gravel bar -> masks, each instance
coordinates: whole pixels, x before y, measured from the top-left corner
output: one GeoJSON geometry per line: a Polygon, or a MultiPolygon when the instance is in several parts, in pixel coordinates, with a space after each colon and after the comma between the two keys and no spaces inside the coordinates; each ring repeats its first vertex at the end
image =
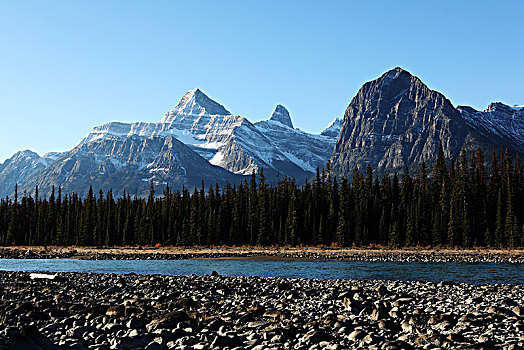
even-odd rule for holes
{"type": "Polygon", "coordinates": [[[174,260],[215,258],[264,258],[287,259],[330,260],[397,262],[460,262],[483,263],[509,263],[524,264],[524,251],[492,250],[465,251],[457,250],[426,250],[422,251],[412,250],[357,250],[353,251],[323,250],[293,250],[289,251],[276,249],[261,251],[243,251],[239,252],[217,249],[208,249],[204,252],[195,251],[164,253],[146,249],[142,250],[137,248],[130,251],[120,252],[115,248],[113,252],[106,248],[100,252],[95,249],[86,250],[64,249],[37,250],[27,249],[10,249],[2,248],[0,252],[0,259],[39,259],[74,258],[86,260],[174,260]]]}
{"type": "Polygon", "coordinates": [[[406,349],[417,348],[522,349],[524,345],[524,286],[495,284],[482,285],[422,282],[298,279],[247,277],[223,277],[214,272],[207,276],[121,275],[116,274],[60,273],[53,275],[38,275],[22,272],[0,272],[0,349],[406,349]]]}

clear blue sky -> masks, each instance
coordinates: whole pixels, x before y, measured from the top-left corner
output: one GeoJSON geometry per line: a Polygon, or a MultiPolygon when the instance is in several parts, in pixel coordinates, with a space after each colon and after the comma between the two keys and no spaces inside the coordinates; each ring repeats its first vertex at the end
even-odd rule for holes
{"type": "Polygon", "coordinates": [[[17,151],[28,148],[41,153],[70,149],[95,126],[110,121],[158,121],[186,91],[198,87],[231,111],[255,121],[268,118],[277,102],[288,107],[296,127],[318,133],[334,118],[342,115],[347,105],[363,83],[398,65],[418,76],[432,88],[442,92],[456,105],[465,104],[482,110],[492,101],[524,105],[524,1],[173,1],[68,1],[0,1],[0,162],[17,151]]]}

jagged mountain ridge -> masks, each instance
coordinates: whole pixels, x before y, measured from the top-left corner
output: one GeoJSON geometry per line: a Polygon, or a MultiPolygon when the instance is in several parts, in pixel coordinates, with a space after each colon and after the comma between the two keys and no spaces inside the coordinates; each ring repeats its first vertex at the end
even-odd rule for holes
{"type": "Polygon", "coordinates": [[[501,144],[511,145],[512,148],[522,152],[524,143],[524,107],[520,106],[509,106],[499,102],[493,102],[483,111],[477,111],[471,107],[467,106],[458,106],[457,108],[465,120],[476,127],[478,132],[494,140],[500,140],[501,144]]]}
{"type": "Polygon", "coordinates": [[[239,183],[243,178],[211,164],[197,154],[181,142],[172,136],[143,138],[136,135],[124,138],[113,136],[94,140],[88,143],[83,143],[66,153],[35,176],[31,177],[20,189],[28,192],[33,191],[38,185],[40,193],[49,193],[53,185],[60,185],[65,193],[75,192],[85,196],[91,185],[95,191],[101,190],[105,192],[112,188],[114,195],[122,195],[125,189],[128,193],[144,196],[149,193],[151,180],[160,192],[168,183],[172,188],[193,187],[199,187],[203,180],[206,184],[223,183],[239,183]]]}
{"type": "MultiPolygon", "coordinates": [[[[75,148],[52,159],[44,166],[40,166],[23,179],[16,176],[16,167],[10,170],[12,181],[5,186],[2,195],[12,194],[13,183],[18,183],[21,190],[31,193],[38,184],[41,195],[50,192],[52,186],[61,186],[65,192],[75,192],[85,196],[91,184],[96,191],[112,189],[115,195],[122,194],[125,188],[129,194],[148,195],[151,180],[160,190],[168,183],[173,187],[200,187],[202,180],[207,184],[222,183],[237,183],[252,172],[263,168],[268,179],[276,178],[277,174],[293,176],[300,181],[312,176],[316,167],[322,167],[330,156],[336,137],[325,135],[313,135],[294,128],[288,111],[279,104],[268,121],[253,124],[244,117],[232,114],[223,106],[212,100],[197,88],[185,94],[174,108],[165,114],[158,123],[134,123],[112,122],[95,127],[75,148]]],[[[0,176],[2,176],[6,162],[0,166],[0,176]]],[[[35,152],[34,159],[39,157],[35,152]]]]}
{"type": "Polygon", "coordinates": [[[336,140],[335,131],[328,135],[313,135],[294,128],[289,113],[285,107],[278,105],[273,112],[269,120],[253,124],[245,117],[233,115],[222,106],[213,101],[198,89],[190,91],[183,96],[175,108],[166,113],[159,123],[108,123],[95,128],[81,143],[87,143],[93,140],[109,136],[128,137],[135,134],[144,137],[159,136],[157,137],[175,136],[211,163],[237,174],[248,175],[263,168],[267,176],[275,176],[280,173],[302,180],[311,175],[317,167],[322,167],[330,156],[332,147],[336,140]],[[299,151],[291,142],[285,145],[284,140],[296,140],[297,145],[312,142],[314,151],[312,156],[306,147],[299,151]],[[268,125],[274,125],[279,131],[277,139],[268,125]],[[212,114],[216,112],[224,114],[212,114]]]}
{"type": "Polygon", "coordinates": [[[436,158],[439,142],[442,142],[445,155],[448,159],[456,159],[463,149],[469,152],[480,148],[487,152],[498,150],[502,145],[514,153],[524,151],[524,144],[521,138],[524,133],[521,112],[498,103],[498,108],[492,108],[480,113],[469,107],[455,108],[444,95],[427,87],[420,79],[398,67],[385,73],[376,80],[365,83],[347,107],[342,125],[341,131],[330,160],[334,175],[351,176],[355,166],[362,170],[369,165],[379,173],[388,173],[403,172],[405,166],[414,171],[419,169],[423,161],[430,167],[436,158]],[[519,121],[507,122],[516,115],[519,121]],[[494,129],[492,124],[498,124],[494,129]]]}
{"type": "Polygon", "coordinates": [[[267,177],[274,177],[278,174],[292,176],[300,181],[313,175],[316,167],[322,167],[330,158],[334,176],[351,176],[356,165],[362,170],[369,164],[380,173],[402,172],[406,166],[415,172],[424,160],[430,168],[435,158],[439,141],[443,143],[444,153],[448,159],[457,159],[462,149],[470,151],[481,147],[486,153],[506,147],[513,153],[524,151],[524,107],[492,103],[484,112],[465,106],[454,107],[444,95],[427,87],[420,79],[399,68],[395,68],[373,81],[364,84],[347,108],[343,120],[337,118],[317,136],[294,128],[289,112],[278,104],[268,120],[253,123],[244,117],[235,115],[197,89],[189,91],[158,123],[130,123],[112,122],[95,127],[77,146],[68,152],[40,157],[35,152],[17,154],[0,165],[1,196],[10,195],[15,183],[19,184],[19,193],[34,191],[35,186],[40,185],[42,195],[54,185],[84,195],[91,184],[95,190],[112,188],[115,194],[122,194],[124,187],[130,193],[145,195],[149,192],[149,182],[153,181],[159,192],[168,183],[174,187],[199,187],[203,179],[207,186],[216,183],[238,183],[244,176],[264,168],[267,177]]]}
{"type": "Polygon", "coordinates": [[[335,118],[328,126],[328,127],[321,132],[320,135],[332,137],[337,138],[339,136],[343,121],[343,119],[339,118],[335,118]]]}
{"type": "MultiPolygon", "coordinates": [[[[40,156],[35,152],[27,150],[17,152],[10,158],[0,165],[0,194],[4,197],[7,195],[12,193],[15,185],[25,183],[30,178],[44,169],[60,156],[60,152],[48,153],[43,156],[40,156]]],[[[23,195],[23,189],[18,192],[23,195]]]]}

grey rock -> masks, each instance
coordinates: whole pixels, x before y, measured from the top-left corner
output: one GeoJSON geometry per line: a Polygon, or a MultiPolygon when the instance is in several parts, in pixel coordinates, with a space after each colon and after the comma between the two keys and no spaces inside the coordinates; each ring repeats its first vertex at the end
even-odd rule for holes
{"type": "Polygon", "coordinates": [[[379,174],[403,173],[405,166],[414,173],[419,170],[423,161],[430,168],[437,157],[439,141],[442,143],[445,157],[449,160],[458,158],[462,150],[469,152],[481,147],[486,155],[498,150],[500,146],[506,147],[513,153],[524,152],[524,110],[516,111],[500,104],[490,108],[485,112],[492,114],[480,116],[476,111],[455,108],[445,96],[438,92],[430,89],[418,78],[398,67],[385,73],[379,78],[363,85],[346,109],[340,135],[330,159],[334,175],[351,177],[356,166],[363,172],[368,165],[379,174]],[[504,128],[499,129],[490,127],[495,123],[503,124],[504,128]],[[495,110],[501,110],[497,115],[497,122],[492,121],[495,110]],[[507,132],[514,125],[516,129],[507,132]],[[512,121],[518,120],[517,125],[512,121]]]}
{"type": "Polygon", "coordinates": [[[61,348],[51,343],[48,338],[43,335],[33,326],[29,326],[23,328],[18,335],[14,336],[11,340],[8,346],[8,350],[27,350],[31,349],[38,350],[57,350],[61,348]]]}
{"type": "Polygon", "coordinates": [[[106,314],[108,316],[113,316],[118,317],[124,315],[125,310],[123,306],[121,305],[117,305],[119,306],[112,306],[107,309],[106,314]]]}
{"type": "Polygon", "coordinates": [[[159,317],[151,321],[146,327],[148,331],[152,331],[158,329],[175,329],[180,322],[190,321],[190,318],[186,312],[176,310],[178,311],[173,311],[159,317]]]}
{"type": "Polygon", "coordinates": [[[279,104],[278,104],[273,111],[271,115],[269,120],[271,121],[278,122],[293,129],[294,128],[288,110],[283,106],[279,104]]]}
{"type": "Polygon", "coordinates": [[[143,335],[132,337],[125,337],[121,338],[118,342],[120,346],[124,349],[132,349],[143,348],[149,344],[154,338],[154,336],[147,334],[148,335],[143,335]]]}
{"type": "Polygon", "coordinates": [[[268,179],[276,179],[278,174],[294,177],[299,181],[312,177],[316,167],[323,167],[331,155],[340,127],[340,122],[334,123],[321,135],[315,135],[294,128],[288,111],[279,104],[269,120],[253,123],[244,117],[233,114],[199,90],[190,90],[158,123],[130,123],[112,122],[95,127],[77,146],[66,152],[41,156],[29,150],[18,153],[0,165],[0,197],[13,194],[15,184],[19,184],[19,193],[33,193],[38,184],[40,196],[49,195],[53,186],[61,186],[63,193],[75,192],[85,198],[91,185],[96,193],[101,189],[106,192],[111,188],[114,196],[122,196],[124,189],[142,196],[148,196],[151,181],[160,195],[168,182],[172,189],[200,187],[202,181],[213,184],[240,183],[248,175],[263,168],[268,179]]]}
{"type": "Polygon", "coordinates": [[[367,334],[365,331],[358,329],[356,330],[355,330],[351,333],[348,335],[348,339],[354,341],[365,339],[363,338],[367,336],[367,334]]]}

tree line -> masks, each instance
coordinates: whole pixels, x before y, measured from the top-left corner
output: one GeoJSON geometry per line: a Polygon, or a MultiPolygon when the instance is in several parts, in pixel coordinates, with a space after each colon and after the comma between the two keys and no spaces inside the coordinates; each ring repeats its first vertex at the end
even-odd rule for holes
{"type": "Polygon", "coordinates": [[[14,245],[106,246],[127,245],[237,245],[313,245],[366,246],[372,244],[387,246],[471,246],[510,247],[524,246],[524,171],[518,155],[514,158],[507,152],[493,153],[487,169],[481,150],[470,154],[462,153],[459,158],[447,165],[441,145],[439,146],[438,157],[429,175],[424,162],[417,174],[412,174],[406,169],[401,176],[375,175],[369,165],[363,173],[356,167],[350,180],[333,178],[329,163],[304,185],[298,186],[293,178],[283,177],[273,186],[269,186],[263,171],[238,185],[202,187],[191,191],[186,188],[173,192],[167,185],[161,195],[157,196],[152,182],[149,197],[142,198],[125,193],[121,198],[114,198],[111,190],[94,194],[92,187],[84,199],[75,194],[63,194],[60,187],[53,189],[49,197],[40,197],[37,186],[34,193],[19,195],[16,186],[14,197],[0,200],[0,245],[14,245]]]}

